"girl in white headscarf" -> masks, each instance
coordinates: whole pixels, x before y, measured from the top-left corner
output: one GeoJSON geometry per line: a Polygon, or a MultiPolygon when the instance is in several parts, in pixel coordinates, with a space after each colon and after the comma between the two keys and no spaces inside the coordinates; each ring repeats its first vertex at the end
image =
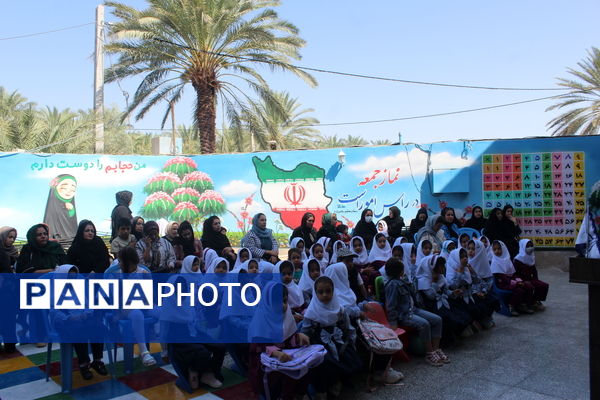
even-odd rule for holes
{"type": "Polygon", "coordinates": [[[320,265],[316,259],[309,259],[303,262],[303,272],[298,285],[303,294],[305,304],[309,304],[312,298],[313,294],[313,289],[315,280],[321,275],[321,269],[320,265]]]}
{"type": "Polygon", "coordinates": [[[299,287],[293,280],[294,265],[289,261],[286,260],[280,261],[276,264],[276,269],[281,277],[281,281],[287,289],[288,293],[288,305],[297,321],[298,323],[302,318],[300,312],[304,304],[304,299],[302,291],[299,287]]]}
{"type": "Polygon", "coordinates": [[[305,247],[305,242],[303,241],[305,240],[300,237],[294,237],[290,242],[290,248],[297,248],[301,253],[301,258],[303,262],[308,259],[307,250],[305,247]]]}
{"type": "Polygon", "coordinates": [[[229,272],[237,272],[241,269],[241,265],[248,260],[251,259],[251,253],[249,249],[244,247],[239,250],[233,269],[229,272]]]}
{"type": "Polygon", "coordinates": [[[330,278],[334,283],[335,291],[335,295],[350,317],[356,317],[361,312],[357,305],[357,299],[356,294],[351,290],[348,274],[347,266],[342,262],[331,265],[325,272],[324,275],[330,278]]]}
{"type": "Polygon", "coordinates": [[[491,268],[497,287],[504,290],[511,290],[512,294],[509,300],[510,311],[512,316],[517,316],[521,313],[527,314],[531,314],[535,311],[532,309],[534,288],[530,283],[523,282],[523,280],[514,276],[516,271],[510,259],[509,251],[504,243],[496,240],[492,244],[493,258],[492,256],[491,268]]]}
{"type": "Polygon", "coordinates": [[[489,264],[487,251],[483,243],[477,239],[472,239],[467,243],[468,264],[472,267],[471,274],[473,282],[472,285],[472,293],[475,301],[480,307],[480,303],[485,304],[485,314],[489,316],[482,319],[478,318],[477,321],[483,321],[483,327],[492,326],[495,324],[492,318],[493,310],[499,310],[499,302],[492,292],[492,288],[494,280],[489,264]]]}
{"type": "Polygon", "coordinates": [[[365,246],[364,239],[359,236],[353,236],[350,242],[350,247],[357,256],[354,260],[354,263],[360,270],[365,267],[369,264],[368,260],[369,256],[367,249],[365,246]]]}
{"type": "Polygon", "coordinates": [[[332,256],[330,260],[330,265],[338,262],[338,251],[343,248],[347,248],[346,244],[341,240],[337,240],[334,244],[332,250],[332,256]]]}
{"type": "Polygon", "coordinates": [[[327,264],[328,265],[329,265],[331,252],[332,251],[331,240],[329,237],[324,236],[315,242],[322,246],[324,250],[323,252],[323,256],[327,264]]]}
{"type": "Polygon", "coordinates": [[[442,345],[449,345],[453,343],[455,336],[461,334],[468,328],[472,320],[468,313],[459,307],[456,307],[451,300],[453,294],[444,275],[446,262],[445,258],[435,255],[431,255],[424,258],[419,266],[417,271],[418,287],[426,310],[432,313],[436,314],[442,318],[442,345]]]}
{"type": "Polygon", "coordinates": [[[456,244],[454,241],[450,240],[446,240],[443,244],[442,249],[440,256],[447,260],[449,259],[450,252],[454,250],[456,248],[456,244]]]}
{"type": "Polygon", "coordinates": [[[313,297],[305,313],[301,331],[308,336],[313,344],[321,344],[326,348],[327,354],[324,361],[315,371],[313,384],[317,393],[317,398],[327,398],[327,391],[337,396],[341,390],[341,378],[358,372],[362,368],[362,363],[356,352],[355,342],[356,338],[356,332],[350,322],[350,318],[340,302],[340,298],[337,294],[338,287],[334,283],[332,279],[326,276],[321,276],[315,281],[313,297]]]}
{"type": "Polygon", "coordinates": [[[318,261],[321,267],[321,273],[323,274],[328,265],[328,258],[325,257],[325,251],[323,245],[320,243],[315,243],[310,249],[309,255],[309,259],[314,259],[318,261]]]}
{"type": "Polygon", "coordinates": [[[378,233],[374,237],[368,261],[374,268],[378,268],[385,264],[386,261],[392,256],[391,247],[388,241],[386,236],[382,233],[378,233]]]}
{"type": "Polygon", "coordinates": [[[253,390],[257,395],[268,396],[267,398],[293,399],[297,396],[303,396],[306,392],[308,383],[306,379],[297,380],[281,373],[271,373],[265,376],[261,361],[262,354],[278,359],[282,364],[289,361],[293,358],[285,351],[310,344],[309,338],[304,333],[297,333],[297,326],[288,303],[288,291],[280,282],[269,282],[263,289],[260,303],[256,309],[248,330],[248,339],[250,343],[250,353],[248,373],[250,382],[253,390]],[[265,386],[269,388],[270,392],[265,394],[265,386]],[[263,383],[265,378],[268,384],[263,383]]]}
{"type": "Polygon", "coordinates": [[[416,260],[415,265],[418,267],[420,264],[422,259],[432,254],[432,243],[428,240],[422,240],[418,243],[416,251],[416,260]]]}
{"type": "Polygon", "coordinates": [[[535,263],[535,255],[533,242],[528,239],[521,239],[519,243],[519,253],[515,258],[513,263],[516,271],[515,277],[522,279],[523,282],[531,284],[534,289],[533,299],[534,303],[534,309],[537,311],[541,311],[545,309],[544,305],[540,302],[547,300],[546,299],[549,288],[549,284],[538,279],[538,272],[535,263]]]}

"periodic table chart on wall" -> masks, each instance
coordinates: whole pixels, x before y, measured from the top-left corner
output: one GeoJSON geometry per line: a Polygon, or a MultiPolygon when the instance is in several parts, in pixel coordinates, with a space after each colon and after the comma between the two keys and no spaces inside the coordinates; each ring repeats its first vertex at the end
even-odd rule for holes
{"type": "Polygon", "coordinates": [[[578,228],[581,224],[585,211],[585,193],[584,152],[546,152],[537,153],[483,154],[482,159],[484,209],[487,215],[493,208],[511,205],[522,230],[522,238],[531,238],[537,247],[574,247],[578,228]]]}

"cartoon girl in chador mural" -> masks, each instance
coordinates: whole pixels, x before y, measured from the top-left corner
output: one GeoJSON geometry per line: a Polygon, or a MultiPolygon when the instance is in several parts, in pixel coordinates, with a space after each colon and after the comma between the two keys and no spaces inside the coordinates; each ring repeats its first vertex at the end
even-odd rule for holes
{"type": "Polygon", "coordinates": [[[64,246],[70,245],[77,231],[78,226],[75,201],[75,197],[77,186],[77,182],[74,176],[67,174],[61,174],[54,178],[50,183],[50,188],[43,222],[49,226],[50,230],[50,238],[59,242],[64,246]]]}

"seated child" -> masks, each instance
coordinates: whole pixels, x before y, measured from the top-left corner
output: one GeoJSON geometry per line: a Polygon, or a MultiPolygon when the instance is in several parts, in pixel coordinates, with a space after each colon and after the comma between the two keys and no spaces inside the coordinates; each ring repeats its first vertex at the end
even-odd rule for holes
{"type": "Polygon", "coordinates": [[[269,282],[263,289],[263,299],[269,299],[269,301],[261,301],[250,324],[248,338],[250,342],[249,378],[253,391],[258,395],[264,395],[265,385],[270,389],[269,398],[273,399],[292,400],[303,397],[306,392],[309,381],[310,372],[298,380],[280,372],[270,372],[267,377],[267,385],[264,384],[264,374],[260,357],[263,352],[272,357],[276,358],[281,362],[291,361],[291,356],[281,350],[295,348],[311,344],[309,339],[304,333],[297,333],[297,326],[288,303],[288,288],[282,287],[281,283],[269,282]],[[273,318],[273,313],[281,313],[281,293],[283,293],[283,328],[277,318],[273,318]],[[281,341],[277,343],[270,342],[275,332],[282,332],[281,341]],[[279,306],[279,310],[274,308],[279,306]]]}
{"type": "Polygon", "coordinates": [[[347,225],[341,224],[340,224],[336,226],[336,231],[338,234],[338,239],[345,243],[344,244],[348,246],[350,242],[351,238],[348,233],[349,229],[347,225]]]}
{"type": "Polygon", "coordinates": [[[440,340],[442,335],[442,319],[437,315],[426,311],[415,306],[416,296],[413,289],[405,277],[403,263],[394,258],[390,258],[386,263],[386,273],[389,279],[385,286],[385,300],[387,313],[390,326],[394,329],[400,325],[416,328],[420,337],[424,344],[426,349],[426,362],[434,366],[441,366],[445,363],[449,362],[448,358],[439,347],[440,340]]]}
{"type": "Polygon", "coordinates": [[[288,296],[288,305],[297,323],[303,319],[302,312],[305,307],[304,298],[302,291],[299,287],[293,280],[293,273],[294,269],[293,264],[289,261],[285,260],[283,261],[279,261],[276,266],[276,271],[281,275],[281,281],[287,290],[288,296]]]}
{"type": "Polygon", "coordinates": [[[521,239],[519,243],[519,253],[514,259],[513,263],[516,271],[515,277],[519,278],[526,284],[530,284],[534,287],[533,299],[534,303],[533,306],[536,311],[543,311],[545,308],[542,302],[546,300],[547,295],[549,288],[548,284],[538,279],[538,272],[535,263],[535,259],[534,246],[532,241],[528,239],[521,239]]]}
{"type": "Polygon", "coordinates": [[[515,276],[515,269],[511,261],[509,251],[504,243],[496,240],[492,244],[493,257],[491,264],[491,269],[498,288],[505,290],[511,290],[512,294],[509,301],[511,315],[516,316],[520,314],[534,314],[533,308],[532,310],[534,289],[533,285],[529,282],[524,282],[522,279],[515,276]]]}
{"type": "Polygon", "coordinates": [[[293,279],[296,284],[298,283],[301,277],[303,268],[302,251],[297,248],[290,248],[288,251],[288,259],[292,264],[294,268],[293,279]]]}
{"type": "Polygon", "coordinates": [[[316,259],[309,259],[303,262],[303,272],[298,285],[302,291],[304,299],[304,304],[309,304],[312,298],[313,294],[314,281],[321,275],[321,270],[320,265],[316,259]]]}
{"type": "Polygon", "coordinates": [[[305,314],[302,326],[302,332],[308,336],[312,344],[322,344],[327,351],[324,362],[314,369],[311,380],[317,393],[317,399],[327,399],[327,391],[336,397],[340,394],[342,386],[341,379],[361,371],[362,363],[356,351],[356,332],[350,321],[349,317],[337,297],[332,279],[326,276],[322,276],[316,279],[314,286],[314,294],[305,314]]]}

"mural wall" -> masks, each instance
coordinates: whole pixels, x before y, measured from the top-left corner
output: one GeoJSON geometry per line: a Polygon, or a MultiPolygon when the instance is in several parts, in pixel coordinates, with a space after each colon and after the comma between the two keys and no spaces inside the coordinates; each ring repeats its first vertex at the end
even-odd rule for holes
{"type": "Polygon", "coordinates": [[[240,235],[250,228],[252,215],[260,211],[267,215],[269,228],[286,235],[298,225],[303,212],[311,211],[319,217],[326,212],[337,212],[338,219],[352,229],[364,208],[372,208],[376,220],[387,215],[390,207],[397,206],[408,224],[420,206],[428,207],[432,215],[447,204],[455,208],[459,217],[469,218],[473,205],[481,205],[485,210],[511,203],[526,236],[533,238],[538,246],[555,247],[572,246],[585,206],[585,200],[593,183],[600,179],[600,137],[571,137],[465,142],[449,142],[424,145],[399,145],[372,147],[177,157],[0,153],[0,168],[4,171],[2,195],[0,199],[0,225],[16,226],[20,238],[24,237],[29,226],[42,221],[50,224],[57,239],[64,240],[73,235],[78,221],[88,219],[94,221],[101,232],[110,232],[110,213],[115,204],[115,192],[128,189],[134,193],[132,208],[134,214],[161,221],[163,227],[167,220],[192,220],[199,228],[203,217],[218,214],[230,233],[240,235]]]}

